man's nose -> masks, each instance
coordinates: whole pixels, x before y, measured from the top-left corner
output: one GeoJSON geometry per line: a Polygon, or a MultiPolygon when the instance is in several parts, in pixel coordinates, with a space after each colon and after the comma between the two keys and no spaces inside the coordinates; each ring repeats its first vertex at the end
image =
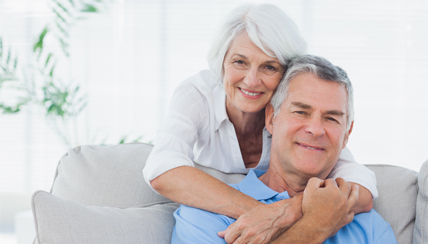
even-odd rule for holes
{"type": "Polygon", "coordinates": [[[308,122],[305,130],[307,131],[305,132],[312,134],[313,137],[319,137],[325,134],[325,132],[321,118],[318,118],[314,116],[315,117],[310,118],[308,122]]]}
{"type": "Polygon", "coordinates": [[[251,87],[257,87],[261,82],[260,73],[257,67],[250,67],[252,68],[248,69],[246,76],[244,79],[244,83],[250,88],[251,87]]]}

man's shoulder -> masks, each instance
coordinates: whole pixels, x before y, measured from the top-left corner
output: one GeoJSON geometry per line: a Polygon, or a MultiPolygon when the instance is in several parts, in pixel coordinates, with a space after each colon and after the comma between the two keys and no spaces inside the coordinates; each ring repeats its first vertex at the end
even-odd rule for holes
{"type": "Polygon", "coordinates": [[[233,223],[235,220],[229,217],[211,212],[197,208],[192,207],[185,205],[180,205],[180,206],[174,213],[174,217],[178,220],[182,219],[189,223],[192,223],[196,225],[202,224],[206,225],[210,225],[223,224],[227,226],[233,223]]]}
{"type": "Polygon", "coordinates": [[[229,225],[235,221],[234,219],[221,215],[200,209],[191,207],[182,204],[174,213],[174,217],[176,221],[172,237],[171,243],[201,243],[205,242],[216,243],[225,243],[223,239],[218,236],[217,233],[226,229],[229,225]]]}
{"type": "Polygon", "coordinates": [[[324,244],[335,243],[393,243],[397,243],[393,232],[388,222],[385,221],[379,213],[373,209],[369,212],[355,215],[354,220],[349,224],[345,226],[334,236],[328,239],[324,244]]]}

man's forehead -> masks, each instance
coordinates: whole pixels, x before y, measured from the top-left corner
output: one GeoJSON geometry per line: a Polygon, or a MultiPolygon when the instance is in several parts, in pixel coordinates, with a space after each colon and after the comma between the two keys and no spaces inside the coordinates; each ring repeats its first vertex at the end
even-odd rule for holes
{"type": "Polygon", "coordinates": [[[302,73],[290,80],[286,101],[285,102],[286,106],[293,106],[307,109],[319,107],[325,110],[336,110],[345,113],[347,109],[347,92],[345,86],[337,82],[324,80],[311,73],[302,73]]]}

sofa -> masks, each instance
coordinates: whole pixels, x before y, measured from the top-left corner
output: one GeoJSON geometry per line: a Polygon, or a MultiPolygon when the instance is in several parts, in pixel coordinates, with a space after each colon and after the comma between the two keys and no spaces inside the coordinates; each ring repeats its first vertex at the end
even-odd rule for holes
{"type": "MultiPolygon", "coordinates": [[[[110,146],[100,146],[90,145],[78,147],[71,149],[61,158],[57,167],[56,175],[50,192],[38,191],[33,194],[32,201],[32,209],[35,223],[36,233],[35,243],[45,244],[52,243],[58,244],[73,243],[83,244],[88,243],[144,243],[165,244],[170,243],[171,234],[175,222],[172,215],[178,205],[151,190],[144,180],[141,172],[153,145],[142,143],[130,143],[110,146]]],[[[417,244],[428,243],[428,213],[427,209],[428,197],[428,159],[417,172],[401,167],[382,164],[374,165],[366,165],[376,174],[379,193],[380,197],[374,200],[374,207],[391,225],[400,244],[413,243],[417,244]]],[[[236,183],[245,177],[241,174],[226,174],[213,169],[204,167],[196,164],[198,168],[227,183],[236,183]]]]}

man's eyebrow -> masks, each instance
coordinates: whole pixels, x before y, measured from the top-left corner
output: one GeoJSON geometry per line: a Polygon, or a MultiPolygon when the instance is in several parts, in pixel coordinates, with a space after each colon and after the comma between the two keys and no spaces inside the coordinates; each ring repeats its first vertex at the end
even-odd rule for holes
{"type": "Polygon", "coordinates": [[[303,102],[292,102],[292,104],[291,102],[292,106],[294,106],[298,107],[302,109],[311,109],[312,107],[310,105],[302,103],[303,102]]]}
{"type": "Polygon", "coordinates": [[[326,114],[340,116],[344,116],[345,114],[344,112],[337,110],[330,110],[326,112],[326,114]]]}
{"type": "MultiPolygon", "coordinates": [[[[312,109],[312,106],[309,105],[301,102],[291,102],[292,106],[294,106],[298,107],[302,109],[312,109]]],[[[326,114],[339,116],[343,116],[346,114],[342,111],[338,110],[329,110],[324,113],[326,114]]]]}

